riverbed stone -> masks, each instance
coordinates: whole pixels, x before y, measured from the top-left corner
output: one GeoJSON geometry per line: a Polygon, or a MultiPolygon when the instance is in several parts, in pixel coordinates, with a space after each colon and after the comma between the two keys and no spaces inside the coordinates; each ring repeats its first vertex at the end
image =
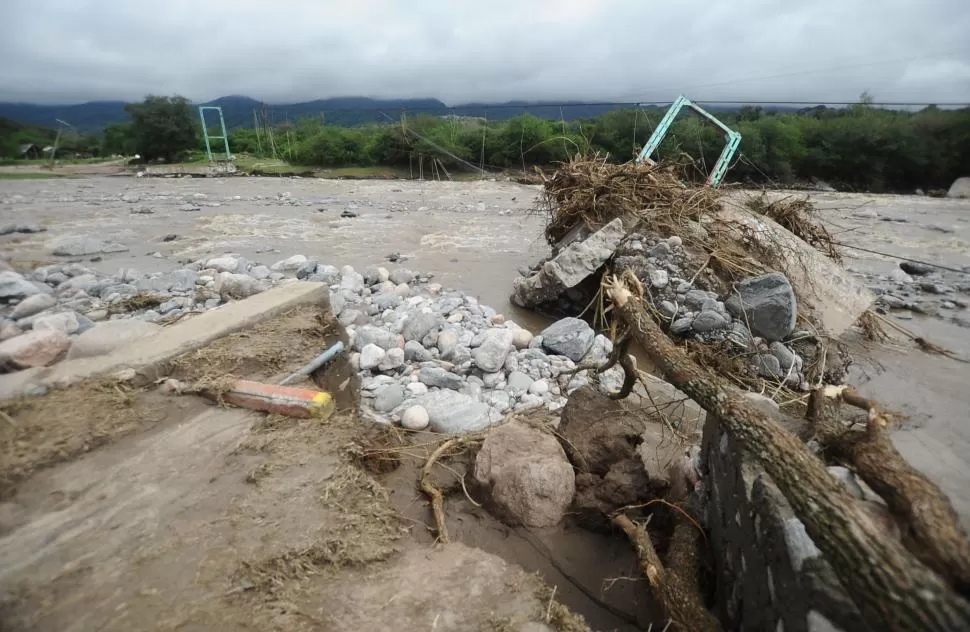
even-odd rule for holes
{"type": "Polygon", "coordinates": [[[413,272],[405,268],[399,268],[389,272],[388,280],[396,285],[410,283],[414,280],[415,276],[413,272]]]}
{"type": "Polygon", "coordinates": [[[534,379],[527,374],[521,371],[516,370],[509,373],[507,380],[507,390],[514,397],[518,397],[526,393],[533,384],[534,379]]]}
{"type": "Polygon", "coordinates": [[[778,272],[745,279],[736,285],[735,291],[724,303],[732,315],[745,321],[754,335],[761,337],[770,342],[784,339],[794,330],[797,316],[797,301],[792,287],[786,276],[778,272]]]}
{"type": "Polygon", "coordinates": [[[507,357],[513,346],[514,335],[512,331],[502,328],[491,328],[484,333],[481,344],[471,352],[472,358],[476,366],[484,372],[489,373],[499,371],[504,365],[507,357]]]}
{"type": "Polygon", "coordinates": [[[405,354],[403,349],[399,347],[393,347],[387,350],[384,359],[379,365],[378,367],[380,371],[385,372],[394,370],[402,366],[405,362],[405,354]]]}
{"type": "Polygon", "coordinates": [[[401,423],[402,427],[412,430],[423,430],[427,428],[430,422],[430,417],[426,407],[419,405],[413,405],[404,410],[401,416],[401,423]]]}
{"type": "Polygon", "coordinates": [[[455,434],[478,431],[488,427],[491,421],[487,405],[455,390],[445,389],[431,392],[415,400],[415,404],[423,407],[428,411],[430,427],[433,431],[446,434],[455,434]]]}
{"type": "Polygon", "coordinates": [[[691,327],[695,332],[704,333],[724,328],[729,324],[723,315],[714,311],[703,311],[692,320],[691,327]]]}
{"type": "Polygon", "coordinates": [[[595,334],[589,324],[582,320],[570,317],[557,321],[541,332],[543,348],[550,352],[565,356],[577,363],[590,350],[595,334]]]}
{"type": "Polygon", "coordinates": [[[374,409],[380,412],[389,412],[393,410],[403,403],[405,396],[405,388],[399,384],[391,384],[378,389],[375,394],[374,405],[374,409]]]}
{"type": "Polygon", "coordinates": [[[430,351],[429,351],[418,342],[413,340],[405,342],[404,350],[406,362],[423,362],[431,360],[433,356],[430,351]]]}
{"type": "Polygon", "coordinates": [[[462,387],[464,381],[461,376],[446,370],[440,367],[422,367],[418,374],[418,379],[427,386],[436,387],[443,389],[458,390],[462,387]]]}
{"type": "Polygon", "coordinates": [[[308,258],[304,255],[298,254],[277,262],[270,267],[271,271],[282,272],[295,272],[304,266],[308,262],[308,258]]]}
{"type": "Polygon", "coordinates": [[[52,245],[52,253],[57,256],[80,256],[98,254],[109,254],[129,251],[128,247],[120,243],[102,240],[91,236],[66,236],[55,241],[52,245]]]}
{"type": "Polygon", "coordinates": [[[407,318],[402,329],[402,334],[406,340],[413,340],[420,341],[431,332],[440,328],[442,321],[441,317],[437,314],[430,312],[417,312],[407,318]]]}
{"type": "Polygon", "coordinates": [[[68,349],[71,344],[70,338],[64,332],[53,329],[42,329],[27,332],[15,337],[0,342],[0,365],[6,365],[18,369],[45,366],[55,361],[68,349]]]}
{"type": "Polygon", "coordinates": [[[554,526],[562,520],[575,495],[575,475],[563,449],[554,436],[517,421],[512,421],[489,432],[476,457],[474,472],[474,481],[487,491],[496,512],[508,522],[537,528],[554,526]]]}
{"type": "Polygon", "coordinates": [[[84,316],[72,311],[68,311],[39,317],[33,321],[33,328],[35,331],[44,330],[52,330],[59,331],[67,335],[78,333],[82,333],[92,328],[95,324],[84,316]]]}
{"type": "Polygon", "coordinates": [[[34,315],[55,306],[57,301],[52,295],[45,293],[39,293],[27,297],[14,308],[10,315],[12,319],[17,320],[34,315]]]}
{"type": "Polygon", "coordinates": [[[0,273],[0,300],[20,299],[38,294],[42,292],[40,288],[26,279],[19,273],[12,271],[4,271],[0,273]]]}
{"type": "Polygon", "coordinates": [[[360,368],[363,370],[375,370],[385,360],[386,352],[382,347],[372,343],[368,343],[361,348],[360,354],[360,368]]]}
{"type": "Polygon", "coordinates": [[[375,345],[385,350],[399,346],[400,340],[397,335],[377,326],[371,325],[364,325],[357,329],[356,343],[355,345],[359,350],[370,344],[375,345]]]}

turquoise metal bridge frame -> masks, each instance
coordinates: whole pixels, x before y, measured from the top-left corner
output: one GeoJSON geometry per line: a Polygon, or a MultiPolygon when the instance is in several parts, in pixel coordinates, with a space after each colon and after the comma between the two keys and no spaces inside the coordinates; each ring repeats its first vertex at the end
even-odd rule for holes
{"type": "Polygon", "coordinates": [[[231,156],[228,141],[228,137],[221,107],[217,106],[199,106],[199,113],[209,162],[213,162],[213,157],[210,140],[222,140],[224,144],[226,158],[227,162],[231,156]],[[206,122],[205,113],[208,109],[218,112],[221,134],[220,136],[210,136],[206,122]]]}
{"type": "Polygon", "coordinates": [[[670,127],[682,108],[689,107],[716,125],[725,132],[725,139],[726,143],[719,157],[707,179],[707,184],[714,186],[719,185],[728,169],[732,159],[738,148],[741,140],[741,135],[729,128],[715,117],[682,95],[675,100],[666,113],[636,159],[637,164],[650,159],[651,154],[659,147],[670,127]]]}

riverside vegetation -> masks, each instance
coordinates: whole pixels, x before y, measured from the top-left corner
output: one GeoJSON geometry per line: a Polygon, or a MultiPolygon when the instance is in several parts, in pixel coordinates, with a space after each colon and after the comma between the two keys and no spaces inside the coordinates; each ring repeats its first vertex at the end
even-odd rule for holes
{"type": "MultiPolygon", "coordinates": [[[[292,164],[314,167],[386,167],[418,171],[421,157],[429,170],[432,157],[447,169],[523,170],[552,165],[578,153],[607,153],[612,161],[623,162],[635,155],[665,112],[660,107],[618,109],[594,118],[569,121],[544,119],[527,114],[501,121],[470,117],[405,116],[399,121],[350,127],[326,123],[324,115],[273,125],[271,142],[268,129],[236,128],[230,131],[230,148],[236,154],[283,158],[292,164]]],[[[732,182],[790,185],[821,180],[843,189],[877,192],[902,192],[944,190],[970,165],[970,108],[944,109],[931,106],[915,112],[875,108],[870,97],[863,95],[859,103],[845,108],[814,107],[794,112],[773,112],[749,105],[732,112],[718,112],[720,119],[743,135],[740,153],[728,176],[732,182]]],[[[183,158],[203,147],[195,112],[182,98],[147,97],[144,103],[131,105],[132,122],[108,125],[99,135],[65,140],[91,153],[165,157],[169,161],[183,158]]],[[[685,115],[675,123],[658,153],[663,160],[685,153],[695,159],[686,177],[699,178],[713,165],[724,143],[719,132],[698,117],[685,115]]],[[[0,153],[12,158],[20,142],[47,142],[54,132],[5,122],[0,128],[0,153]]]]}

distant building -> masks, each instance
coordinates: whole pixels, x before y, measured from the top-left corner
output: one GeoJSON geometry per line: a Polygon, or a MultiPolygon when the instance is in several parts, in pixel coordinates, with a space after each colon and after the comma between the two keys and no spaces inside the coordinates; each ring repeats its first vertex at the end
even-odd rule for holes
{"type": "Polygon", "coordinates": [[[33,160],[41,158],[41,149],[35,144],[29,143],[20,145],[19,150],[19,155],[21,159],[31,159],[33,160]]]}

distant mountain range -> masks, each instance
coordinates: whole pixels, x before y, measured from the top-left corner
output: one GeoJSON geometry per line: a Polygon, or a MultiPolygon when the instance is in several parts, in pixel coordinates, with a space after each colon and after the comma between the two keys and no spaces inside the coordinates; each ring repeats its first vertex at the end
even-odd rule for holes
{"type": "MultiPolygon", "coordinates": [[[[243,96],[225,96],[200,105],[221,106],[227,127],[253,126],[253,110],[261,112],[265,106],[267,115],[275,124],[307,117],[322,116],[327,123],[350,126],[376,122],[398,121],[403,113],[410,115],[425,114],[439,116],[447,115],[485,117],[491,120],[504,120],[526,112],[542,118],[573,120],[594,117],[629,105],[576,102],[562,103],[514,101],[499,103],[473,103],[450,106],[436,99],[375,99],[359,97],[344,97],[289,104],[264,105],[255,99],[243,96]]],[[[128,118],[123,101],[98,101],[71,105],[47,105],[0,102],[0,116],[26,124],[56,128],[58,119],[65,121],[81,131],[98,131],[108,124],[126,122],[128,118]]],[[[734,111],[738,106],[712,107],[713,111],[734,111]]],[[[766,108],[766,110],[795,110],[799,108],[766,108]]]]}

